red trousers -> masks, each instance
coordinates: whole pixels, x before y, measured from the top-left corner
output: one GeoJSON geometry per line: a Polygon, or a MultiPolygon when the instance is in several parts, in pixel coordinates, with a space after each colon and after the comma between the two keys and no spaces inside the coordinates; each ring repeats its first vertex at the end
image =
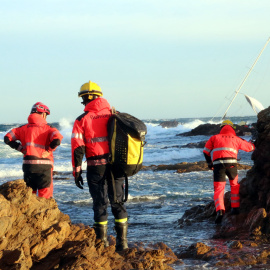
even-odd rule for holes
{"type": "Polygon", "coordinates": [[[225,211],[224,200],[224,193],[226,182],[226,175],[228,176],[230,184],[231,190],[231,206],[232,208],[236,208],[240,207],[240,199],[239,192],[240,186],[238,182],[237,168],[236,165],[224,166],[226,165],[221,164],[219,165],[214,165],[214,199],[216,211],[223,210],[225,211]]]}
{"type": "Polygon", "coordinates": [[[40,173],[24,173],[24,179],[27,185],[28,186],[32,188],[34,194],[38,194],[39,197],[43,197],[47,199],[52,198],[53,196],[53,169],[45,171],[44,171],[40,173]]]}
{"type": "Polygon", "coordinates": [[[51,183],[50,187],[45,188],[34,191],[33,189],[32,193],[37,194],[38,192],[38,197],[43,197],[47,199],[54,197],[53,196],[53,181],[51,181],[51,183]]]}

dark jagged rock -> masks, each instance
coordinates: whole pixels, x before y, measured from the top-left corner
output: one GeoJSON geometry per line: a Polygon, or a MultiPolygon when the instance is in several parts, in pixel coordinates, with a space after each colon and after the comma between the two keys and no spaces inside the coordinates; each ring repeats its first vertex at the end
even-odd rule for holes
{"type": "Polygon", "coordinates": [[[182,146],[182,148],[204,148],[207,141],[203,141],[199,142],[193,143],[189,143],[187,144],[182,146]]]}
{"type": "Polygon", "coordinates": [[[0,269],[5,270],[18,269],[25,270],[29,269],[34,270],[43,270],[60,269],[71,270],[76,269],[95,270],[100,269],[104,270],[115,269],[173,269],[168,265],[177,261],[176,255],[164,243],[159,243],[147,248],[132,246],[128,249],[119,253],[115,253],[115,238],[110,236],[110,246],[106,248],[100,240],[96,240],[94,229],[82,224],[72,224],[69,217],[60,211],[55,200],[40,198],[32,194],[32,190],[26,186],[24,180],[16,180],[4,184],[0,186],[0,269]]]}
{"type": "MultiPolygon", "coordinates": [[[[198,171],[205,171],[209,170],[207,163],[204,161],[199,161],[197,162],[191,162],[193,163],[184,162],[176,164],[158,165],[143,166],[142,170],[150,170],[157,171],[170,170],[174,170],[178,173],[184,173],[198,171]]],[[[251,168],[251,166],[242,164],[238,164],[238,169],[243,170],[247,170],[251,168]]]]}
{"type": "MultiPolygon", "coordinates": [[[[269,268],[270,244],[270,107],[258,113],[258,120],[256,126],[257,135],[255,144],[256,148],[252,155],[252,159],[254,163],[253,167],[248,171],[246,177],[240,181],[240,215],[230,215],[230,192],[225,193],[225,204],[226,210],[221,225],[217,226],[212,241],[210,238],[208,242],[215,241],[219,241],[224,244],[216,245],[214,249],[210,249],[206,257],[201,257],[202,260],[208,260],[213,266],[229,268],[231,266],[246,266],[265,265],[267,269],[269,268]],[[226,252],[224,246],[227,242],[227,249],[234,250],[232,257],[229,252],[226,252]]],[[[189,224],[203,221],[213,222],[215,215],[215,209],[214,202],[212,201],[207,204],[194,207],[188,210],[178,222],[180,227],[189,226],[189,224]]],[[[193,246],[179,251],[178,258],[197,258],[194,250],[200,248],[194,244],[193,246]]]]}
{"type": "MultiPolygon", "coordinates": [[[[212,124],[206,123],[208,124],[202,124],[188,132],[187,132],[175,135],[178,136],[196,136],[200,135],[211,136],[219,133],[220,131],[220,125],[218,124],[212,124]]],[[[243,126],[235,125],[235,131],[237,136],[252,135],[254,134],[256,130],[254,127],[255,124],[250,125],[252,126],[243,126]]]]}
{"type": "Polygon", "coordinates": [[[176,148],[181,148],[181,146],[179,145],[176,145],[172,146],[167,146],[160,148],[163,149],[176,148]]]}
{"type": "Polygon", "coordinates": [[[213,135],[219,133],[220,129],[220,125],[212,124],[208,124],[208,123],[206,124],[202,124],[188,132],[180,133],[182,134],[178,134],[175,136],[189,136],[206,135],[213,135]]]}
{"type": "Polygon", "coordinates": [[[179,122],[175,120],[171,121],[164,121],[159,124],[161,126],[163,127],[161,128],[173,128],[178,126],[179,124],[179,122]]]}
{"type": "Polygon", "coordinates": [[[202,141],[200,142],[193,143],[189,143],[187,144],[182,146],[178,145],[168,146],[162,147],[161,149],[179,148],[204,148],[205,145],[207,141],[202,141]]]}

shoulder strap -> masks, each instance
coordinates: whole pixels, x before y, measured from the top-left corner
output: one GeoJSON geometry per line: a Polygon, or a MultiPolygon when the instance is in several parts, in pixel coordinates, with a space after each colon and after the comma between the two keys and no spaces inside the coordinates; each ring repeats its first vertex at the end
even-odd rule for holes
{"type": "Polygon", "coordinates": [[[112,107],[111,110],[112,114],[116,114],[116,110],[115,107],[112,107]]]}

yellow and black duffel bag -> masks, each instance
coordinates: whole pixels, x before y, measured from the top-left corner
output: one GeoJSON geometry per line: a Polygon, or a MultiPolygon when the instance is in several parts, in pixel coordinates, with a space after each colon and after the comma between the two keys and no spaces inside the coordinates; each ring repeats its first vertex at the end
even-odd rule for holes
{"type": "Polygon", "coordinates": [[[108,134],[110,150],[110,160],[112,177],[117,178],[121,177],[125,177],[126,181],[126,202],[127,198],[128,188],[127,177],[131,176],[137,173],[142,168],[143,156],[143,148],[146,143],[145,138],[146,133],[147,135],[147,129],[146,125],[142,121],[135,117],[129,114],[125,113],[115,112],[115,110],[112,110],[113,113],[108,122],[108,134]]]}

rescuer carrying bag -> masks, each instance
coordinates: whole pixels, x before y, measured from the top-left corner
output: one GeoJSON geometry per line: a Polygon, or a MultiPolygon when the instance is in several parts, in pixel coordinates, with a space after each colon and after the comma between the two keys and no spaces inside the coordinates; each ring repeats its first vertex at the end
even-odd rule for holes
{"type": "Polygon", "coordinates": [[[125,197],[124,202],[126,202],[128,197],[128,177],[132,176],[138,172],[142,167],[143,155],[143,148],[146,143],[145,136],[147,132],[147,128],[145,124],[140,120],[130,114],[117,112],[112,107],[112,115],[109,120],[107,125],[110,151],[110,159],[109,157],[111,175],[113,188],[114,192],[114,201],[118,203],[116,196],[114,178],[125,177],[125,197]]]}

